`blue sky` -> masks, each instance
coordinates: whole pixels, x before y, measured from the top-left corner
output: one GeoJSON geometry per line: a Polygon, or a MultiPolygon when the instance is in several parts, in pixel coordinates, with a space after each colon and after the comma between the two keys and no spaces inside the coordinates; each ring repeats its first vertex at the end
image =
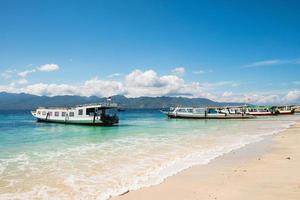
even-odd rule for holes
{"type": "Polygon", "coordinates": [[[27,1],[0,1],[0,91],[25,92],[41,95],[58,95],[69,94],[105,96],[115,94],[124,94],[128,96],[178,96],[205,97],[222,101],[248,101],[260,103],[300,103],[300,1],[291,1],[174,1],[137,0],[119,1],[115,0],[107,1],[27,1]]]}

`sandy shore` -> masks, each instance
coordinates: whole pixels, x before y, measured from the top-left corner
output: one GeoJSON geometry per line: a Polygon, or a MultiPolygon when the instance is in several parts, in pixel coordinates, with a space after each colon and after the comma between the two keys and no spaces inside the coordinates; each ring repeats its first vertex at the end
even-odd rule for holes
{"type": "Polygon", "coordinates": [[[117,200],[163,200],[167,199],[178,200],[203,200],[210,199],[243,200],[247,199],[264,200],[268,199],[272,200],[276,199],[281,200],[300,200],[300,122],[297,123],[284,132],[260,142],[230,153],[216,159],[207,165],[195,166],[167,179],[162,184],[130,192],[112,199],[117,200]]]}

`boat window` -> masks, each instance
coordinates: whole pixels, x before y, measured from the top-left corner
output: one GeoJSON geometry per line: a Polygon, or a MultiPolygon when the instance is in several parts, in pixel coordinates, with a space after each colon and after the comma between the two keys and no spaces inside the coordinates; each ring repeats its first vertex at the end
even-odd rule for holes
{"type": "Polygon", "coordinates": [[[192,113],[193,113],[193,109],[187,109],[187,112],[192,113]]]}
{"type": "Polygon", "coordinates": [[[95,108],[87,108],[86,111],[86,115],[88,115],[93,116],[95,112],[95,108]]]}
{"type": "Polygon", "coordinates": [[[62,112],[62,113],[63,118],[66,114],[66,112],[62,112]]]}
{"type": "Polygon", "coordinates": [[[69,112],[69,116],[72,117],[74,117],[74,112],[69,112]]]}
{"type": "Polygon", "coordinates": [[[42,115],[46,115],[46,111],[44,111],[43,110],[42,115]]]}
{"type": "Polygon", "coordinates": [[[39,115],[42,113],[39,111],[36,113],[39,115]]]}
{"type": "Polygon", "coordinates": [[[186,109],[179,109],[176,111],[181,112],[186,112],[186,109]]]}
{"type": "Polygon", "coordinates": [[[203,109],[195,109],[194,112],[197,113],[205,113],[205,110],[203,109]]]}
{"type": "Polygon", "coordinates": [[[214,109],[208,109],[208,113],[212,114],[216,114],[218,112],[214,109]]]}
{"type": "Polygon", "coordinates": [[[79,109],[78,111],[78,115],[83,115],[83,109],[79,109]]]}
{"type": "Polygon", "coordinates": [[[52,112],[48,112],[48,115],[51,116],[52,116],[52,112]]]}
{"type": "Polygon", "coordinates": [[[59,112],[55,112],[55,116],[59,116],[59,112]]]}

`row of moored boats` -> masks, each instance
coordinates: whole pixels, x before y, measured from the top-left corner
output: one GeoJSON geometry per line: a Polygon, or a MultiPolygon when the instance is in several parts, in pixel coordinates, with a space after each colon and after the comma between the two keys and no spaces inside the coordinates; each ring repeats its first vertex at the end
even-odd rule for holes
{"type": "Polygon", "coordinates": [[[172,108],[168,111],[163,111],[168,117],[173,118],[182,118],[205,119],[243,119],[254,118],[257,116],[264,116],[294,114],[296,108],[292,106],[230,106],[228,107],[198,107],[200,108],[194,107],[178,107],[172,108]]]}
{"type": "MultiPolygon", "coordinates": [[[[111,103],[110,101],[102,104],[92,104],[80,105],[72,107],[41,107],[31,112],[38,122],[48,122],[70,124],[95,125],[101,126],[102,125],[111,125],[118,124],[119,120],[117,113],[119,108],[117,104],[111,103]]],[[[167,111],[162,111],[170,118],[181,118],[204,119],[246,119],[253,118],[257,116],[279,115],[284,114],[293,114],[296,108],[291,106],[233,106],[229,107],[179,107],[171,108],[167,111]]]]}

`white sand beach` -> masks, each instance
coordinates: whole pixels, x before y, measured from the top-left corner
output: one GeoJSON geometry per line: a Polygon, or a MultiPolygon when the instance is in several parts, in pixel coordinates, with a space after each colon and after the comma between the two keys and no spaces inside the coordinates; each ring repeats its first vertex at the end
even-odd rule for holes
{"type": "Polygon", "coordinates": [[[243,199],[270,200],[296,200],[300,199],[300,122],[298,122],[285,131],[255,144],[251,144],[238,150],[217,158],[208,164],[195,166],[167,179],[162,184],[129,192],[123,195],[112,198],[116,200],[151,200],[155,199],[190,200],[206,199],[237,200],[243,199]]]}

